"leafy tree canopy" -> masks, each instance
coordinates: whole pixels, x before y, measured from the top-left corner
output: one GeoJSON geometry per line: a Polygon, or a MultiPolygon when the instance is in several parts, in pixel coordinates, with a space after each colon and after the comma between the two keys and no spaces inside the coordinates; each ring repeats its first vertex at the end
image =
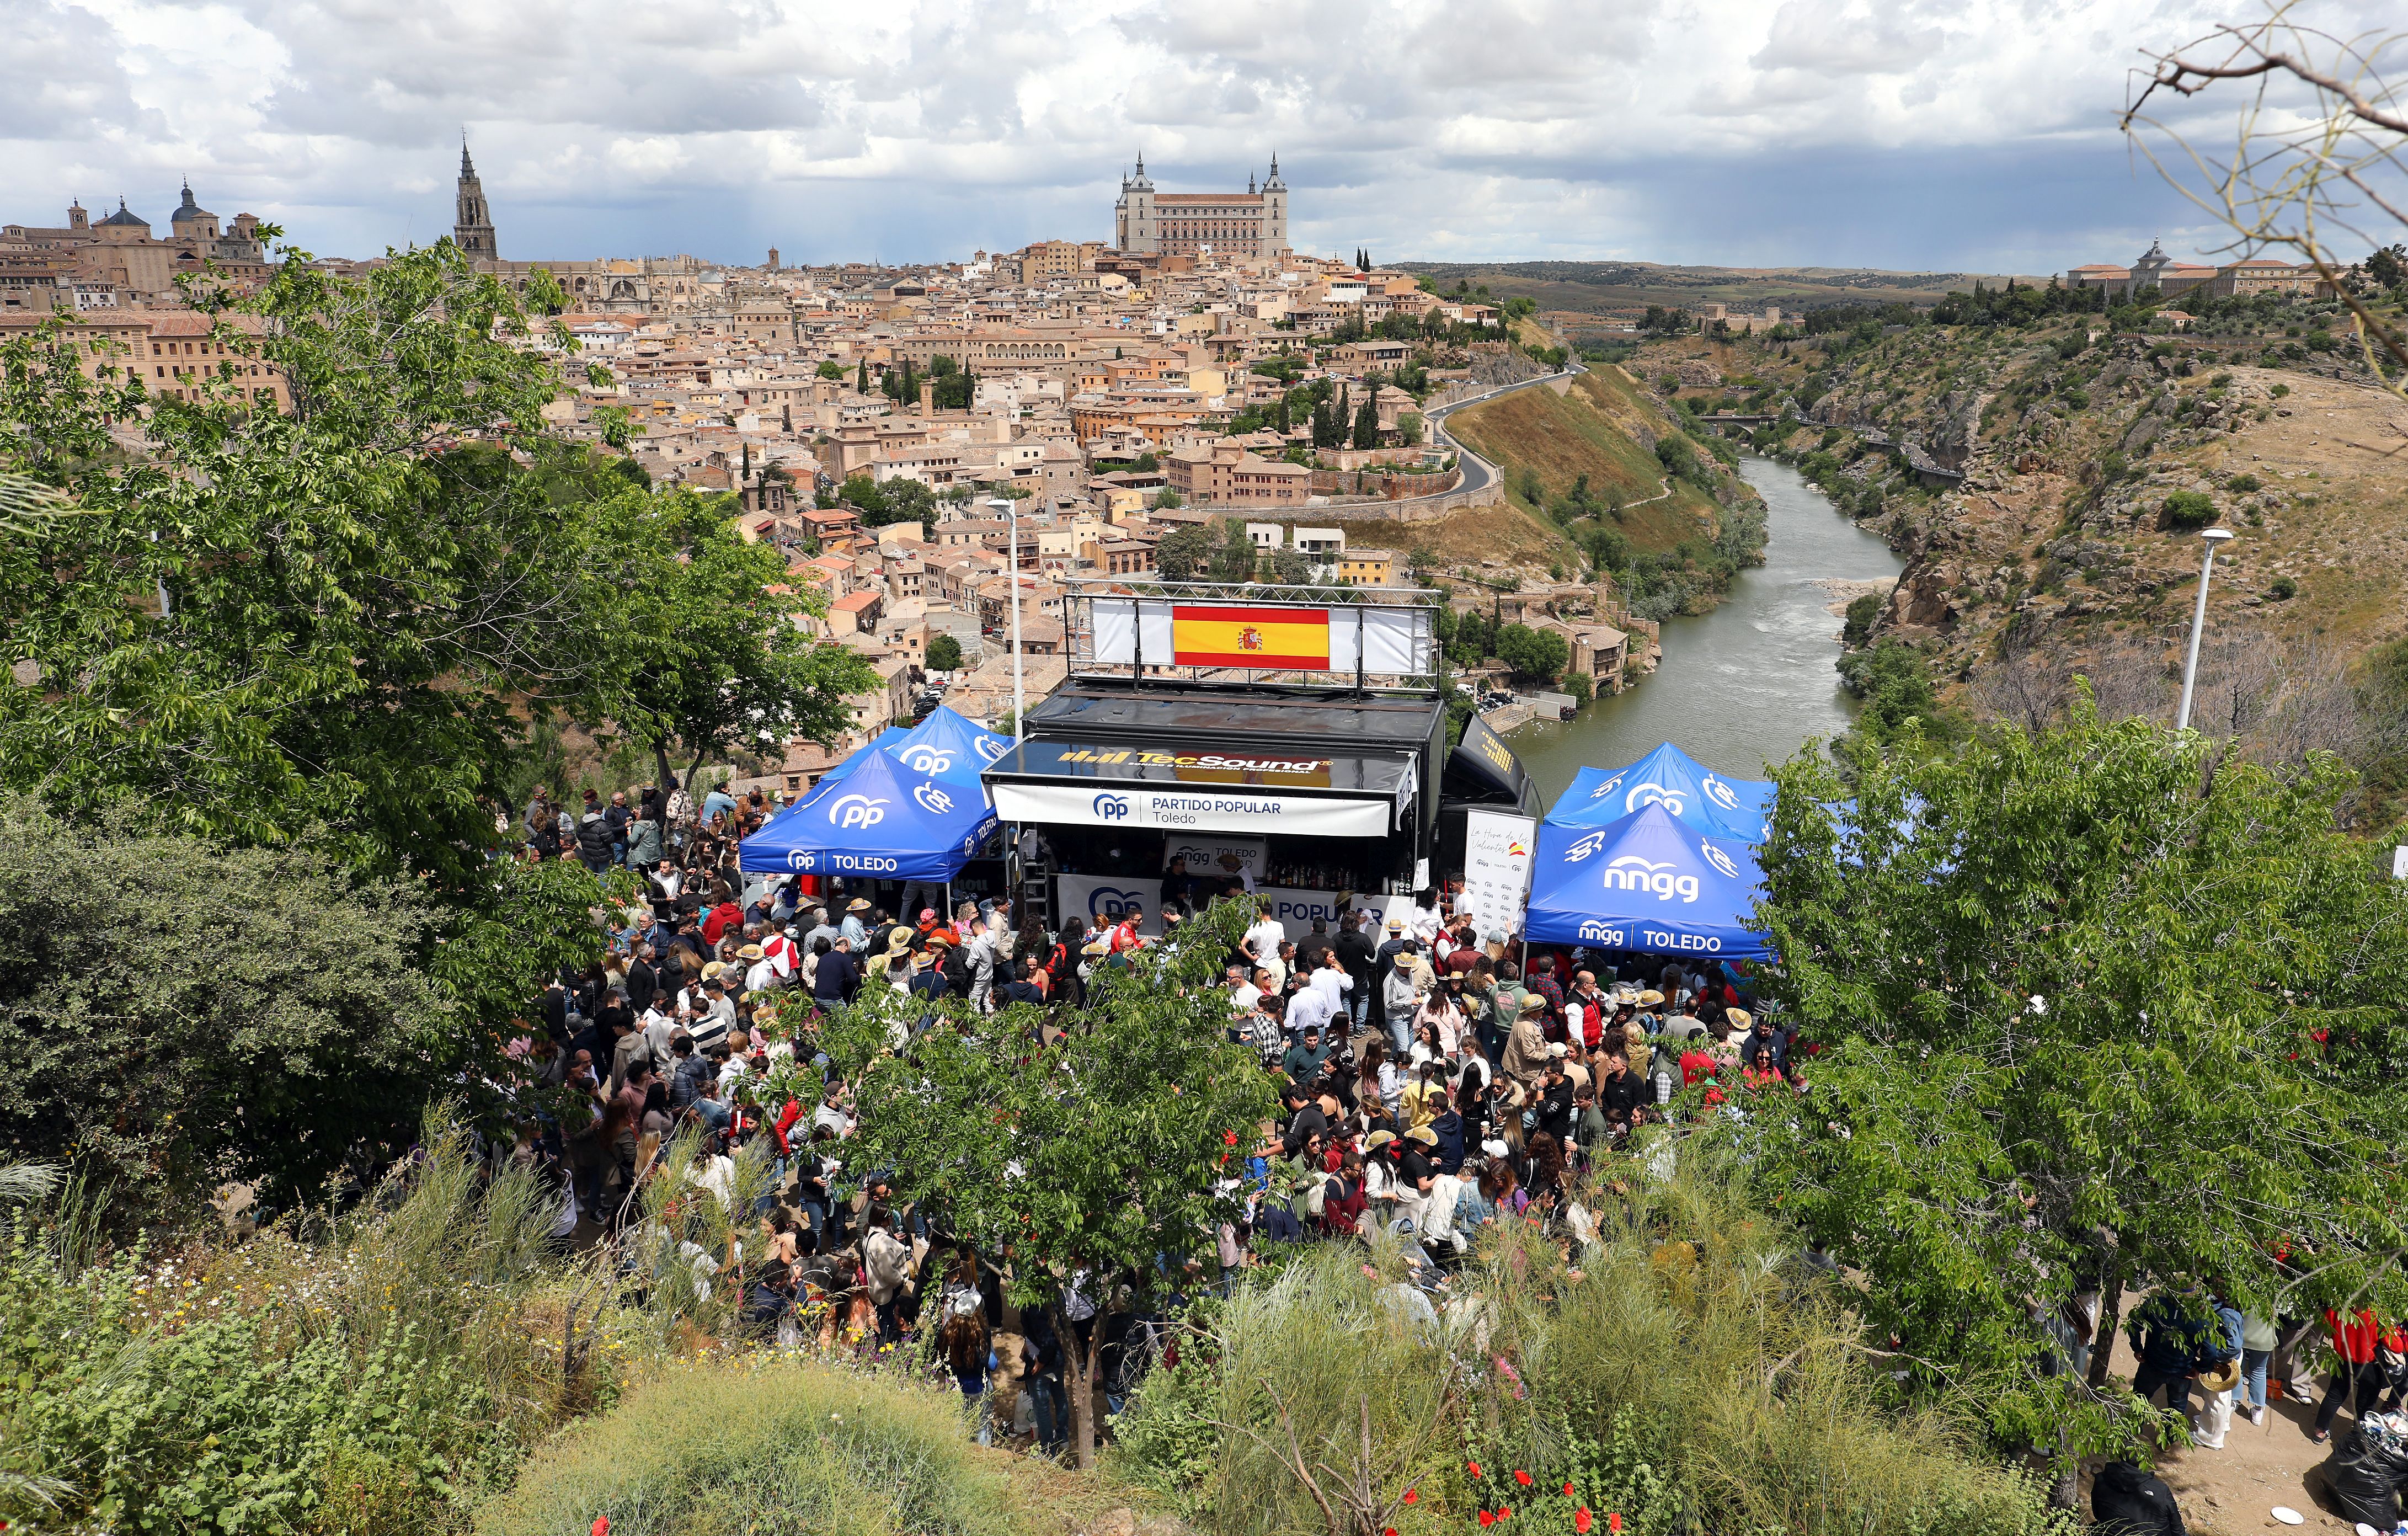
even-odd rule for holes
{"type": "Polygon", "coordinates": [[[1909,1381],[1981,1406],[2001,1442],[2083,1454],[2130,1445],[2137,1419],[2129,1395],[2105,1390],[2103,1349],[2087,1382],[2046,1372],[2044,1319],[2078,1290],[2103,1291],[2112,1330],[2119,1289],[2198,1281],[2268,1318],[2357,1298],[2388,1317],[2408,1305],[2396,1103],[2408,1010],[2408,888],[2380,878],[2368,848],[2333,830],[2348,772],[2327,757],[2288,780],[2237,760],[2211,767],[2206,743],[2135,719],[2109,724],[2085,700],[2066,725],[2032,737],[2008,729],[1940,749],[1910,730],[1896,754],[1860,761],[1850,787],[1819,757],[1803,754],[1781,769],[1758,918],[1781,957],[1769,995],[1822,1051],[1806,1069],[1812,1092],[1757,1131],[1765,1189],[1870,1281],[1858,1295],[1875,1338],[1895,1334],[1909,1381]]]}

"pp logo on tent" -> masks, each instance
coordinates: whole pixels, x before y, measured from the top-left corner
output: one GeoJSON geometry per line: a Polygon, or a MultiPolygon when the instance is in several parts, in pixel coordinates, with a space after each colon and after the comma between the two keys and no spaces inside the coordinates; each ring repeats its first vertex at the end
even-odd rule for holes
{"type": "Polygon", "coordinates": [[[790,869],[808,873],[815,868],[816,854],[807,850],[796,849],[789,852],[787,860],[790,869]]]}
{"type": "Polygon", "coordinates": [[[951,768],[952,756],[950,753],[924,745],[914,745],[904,754],[903,762],[914,771],[931,775],[945,772],[951,768]]]}
{"type": "Polygon", "coordinates": [[[1591,799],[1603,798],[1618,788],[1622,782],[1622,775],[1617,775],[1606,781],[1592,792],[1591,799]]]}
{"type": "Polygon", "coordinates": [[[1583,922],[1576,932],[1580,941],[1599,943],[1620,948],[1625,942],[1626,936],[1623,930],[1610,926],[1596,919],[1583,922]]]}
{"type": "Polygon", "coordinates": [[[1736,811],[1741,807],[1736,794],[1727,783],[1710,773],[1703,780],[1702,792],[1708,799],[1726,810],[1736,811]]]}
{"type": "Polygon", "coordinates": [[[1684,800],[1679,793],[1650,782],[1634,785],[1626,797],[1626,811],[1635,811],[1650,804],[1661,805],[1675,817],[1683,813],[1684,800]]]}
{"type": "Polygon", "coordinates": [[[1676,867],[1670,863],[1656,864],[1632,854],[1612,861],[1601,873],[1604,888],[1653,894],[1660,900],[1670,900],[1676,896],[1684,902],[1695,903],[1700,897],[1700,884],[1695,875],[1677,875],[1671,872],[1676,867]]]}
{"type": "Polygon", "coordinates": [[[847,828],[874,826],[884,819],[886,800],[856,793],[841,796],[831,804],[827,812],[827,819],[832,825],[847,828]]]}
{"type": "Polygon", "coordinates": [[[951,810],[953,803],[950,797],[931,782],[924,782],[912,788],[912,797],[917,803],[933,813],[942,815],[951,810]]]}
{"type": "Polygon", "coordinates": [[[1105,886],[1098,886],[1090,892],[1089,906],[1091,918],[1111,918],[1116,920],[1125,915],[1129,901],[1140,898],[1139,893],[1105,886]]]}
{"type": "Polygon", "coordinates": [[[1700,839],[1701,854],[1713,868],[1727,878],[1737,879],[1740,872],[1735,864],[1717,847],[1710,840],[1700,839]]]}
{"type": "Polygon", "coordinates": [[[1130,804],[1125,797],[1111,794],[1097,794],[1093,802],[1093,810],[1099,819],[1106,822],[1116,822],[1126,819],[1130,812],[1130,804]]]}
{"type": "Polygon", "coordinates": [[[993,763],[1000,759],[1008,749],[1009,743],[1003,739],[982,737],[975,739],[973,743],[974,749],[982,759],[989,763],[993,763]]]}
{"type": "Polygon", "coordinates": [[[1564,855],[1565,862],[1575,863],[1583,861],[1600,851],[1605,841],[1605,834],[1601,832],[1593,832],[1584,836],[1568,848],[1564,855]]]}

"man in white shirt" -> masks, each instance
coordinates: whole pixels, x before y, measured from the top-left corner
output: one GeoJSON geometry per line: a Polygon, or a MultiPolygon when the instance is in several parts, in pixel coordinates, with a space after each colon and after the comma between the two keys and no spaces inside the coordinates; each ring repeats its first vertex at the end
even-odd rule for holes
{"type": "Polygon", "coordinates": [[[1230,995],[1234,1012],[1241,1016],[1254,1010],[1259,1000],[1268,991],[1268,974],[1258,969],[1247,976],[1237,967],[1231,967],[1231,971],[1243,977],[1230,995]]]}
{"type": "Polygon", "coordinates": [[[1347,1009],[1346,995],[1354,986],[1354,980],[1333,951],[1323,951],[1321,964],[1310,972],[1307,979],[1309,987],[1326,994],[1334,1012],[1347,1009]]]}
{"type": "Polygon", "coordinates": [[[1406,913],[1407,929],[1420,940],[1426,949],[1431,947],[1442,925],[1442,917],[1435,889],[1423,891],[1406,913]]]}
{"type": "Polygon", "coordinates": [[[1300,1039],[1306,1029],[1326,1030],[1335,1011],[1333,996],[1319,986],[1306,985],[1297,989],[1289,998],[1284,1020],[1286,1029],[1292,1038],[1300,1039]]]}

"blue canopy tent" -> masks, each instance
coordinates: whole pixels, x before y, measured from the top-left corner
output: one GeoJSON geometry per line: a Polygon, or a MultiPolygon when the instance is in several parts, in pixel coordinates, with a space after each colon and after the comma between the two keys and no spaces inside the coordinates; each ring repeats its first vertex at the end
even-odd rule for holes
{"type": "Polygon", "coordinates": [[[1540,827],[1524,936],[1529,941],[1586,945],[1619,950],[1756,959],[1770,956],[1765,937],[1747,926],[1761,878],[1752,847],[1736,840],[1707,836],[1675,819],[1664,804],[1648,802],[1636,812],[1599,826],[1584,827],[1550,820],[1540,827]]]}
{"type": "Polygon", "coordinates": [[[1650,804],[1660,805],[1681,822],[1710,837],[1753,844],[1762,841],[1776,786],[1768,781],[1733,778],[1714,773],[1668,741],[1628,765],[1614,770],[1583,768],[1545,820],[1566,825],[1598,826],[1619,820],[1650,804]]]}
{"type": "Polygon", "coordinates": [[[739,844],[739,865],[745,871],[843,874],[908,881],[950,882],[994,831],[998,823],[977,791],[961,783],[912,770],[891,751],[872,751],[839,780],[832,773],[805,802],[768,823],[739,844]]]}
{"type": "Polygon", "coordinates": [[[940,704],[914,727],[892,739],[882,737],[880,743],[912,772],[972,787],[982,799],[986,797],[982,770],[1003,756],[1011,745],[1010,739],[984,729],[940,704]]]}

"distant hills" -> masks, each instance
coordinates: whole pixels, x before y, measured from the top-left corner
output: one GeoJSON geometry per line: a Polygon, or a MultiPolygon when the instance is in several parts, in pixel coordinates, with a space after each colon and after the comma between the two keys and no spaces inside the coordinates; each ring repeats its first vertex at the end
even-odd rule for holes
{"type": "MultiPolygon", "coordinates": [[[[1542,309],[1600,312],[1656,305],[1671,308],[1718,301],[1749,309],[1770,303],[1801,309],[1837,304],[1903,303],[1928,307],[1951,290],[1967,290],[1977,280],[1993,287],[2004,284],[2007,274],[1921,273],[1825,267],[1743,268],[1671,266],[1640,262],[1546,261],[1466,264],[1406,260],[1381,265],[1426,275],[1450,291],[1459,280],[1488,287],[1494,298],[1529,297],[1542,309]]],[[[2046,281],[2022,275],[2022,281],[2046,281]]]]}

